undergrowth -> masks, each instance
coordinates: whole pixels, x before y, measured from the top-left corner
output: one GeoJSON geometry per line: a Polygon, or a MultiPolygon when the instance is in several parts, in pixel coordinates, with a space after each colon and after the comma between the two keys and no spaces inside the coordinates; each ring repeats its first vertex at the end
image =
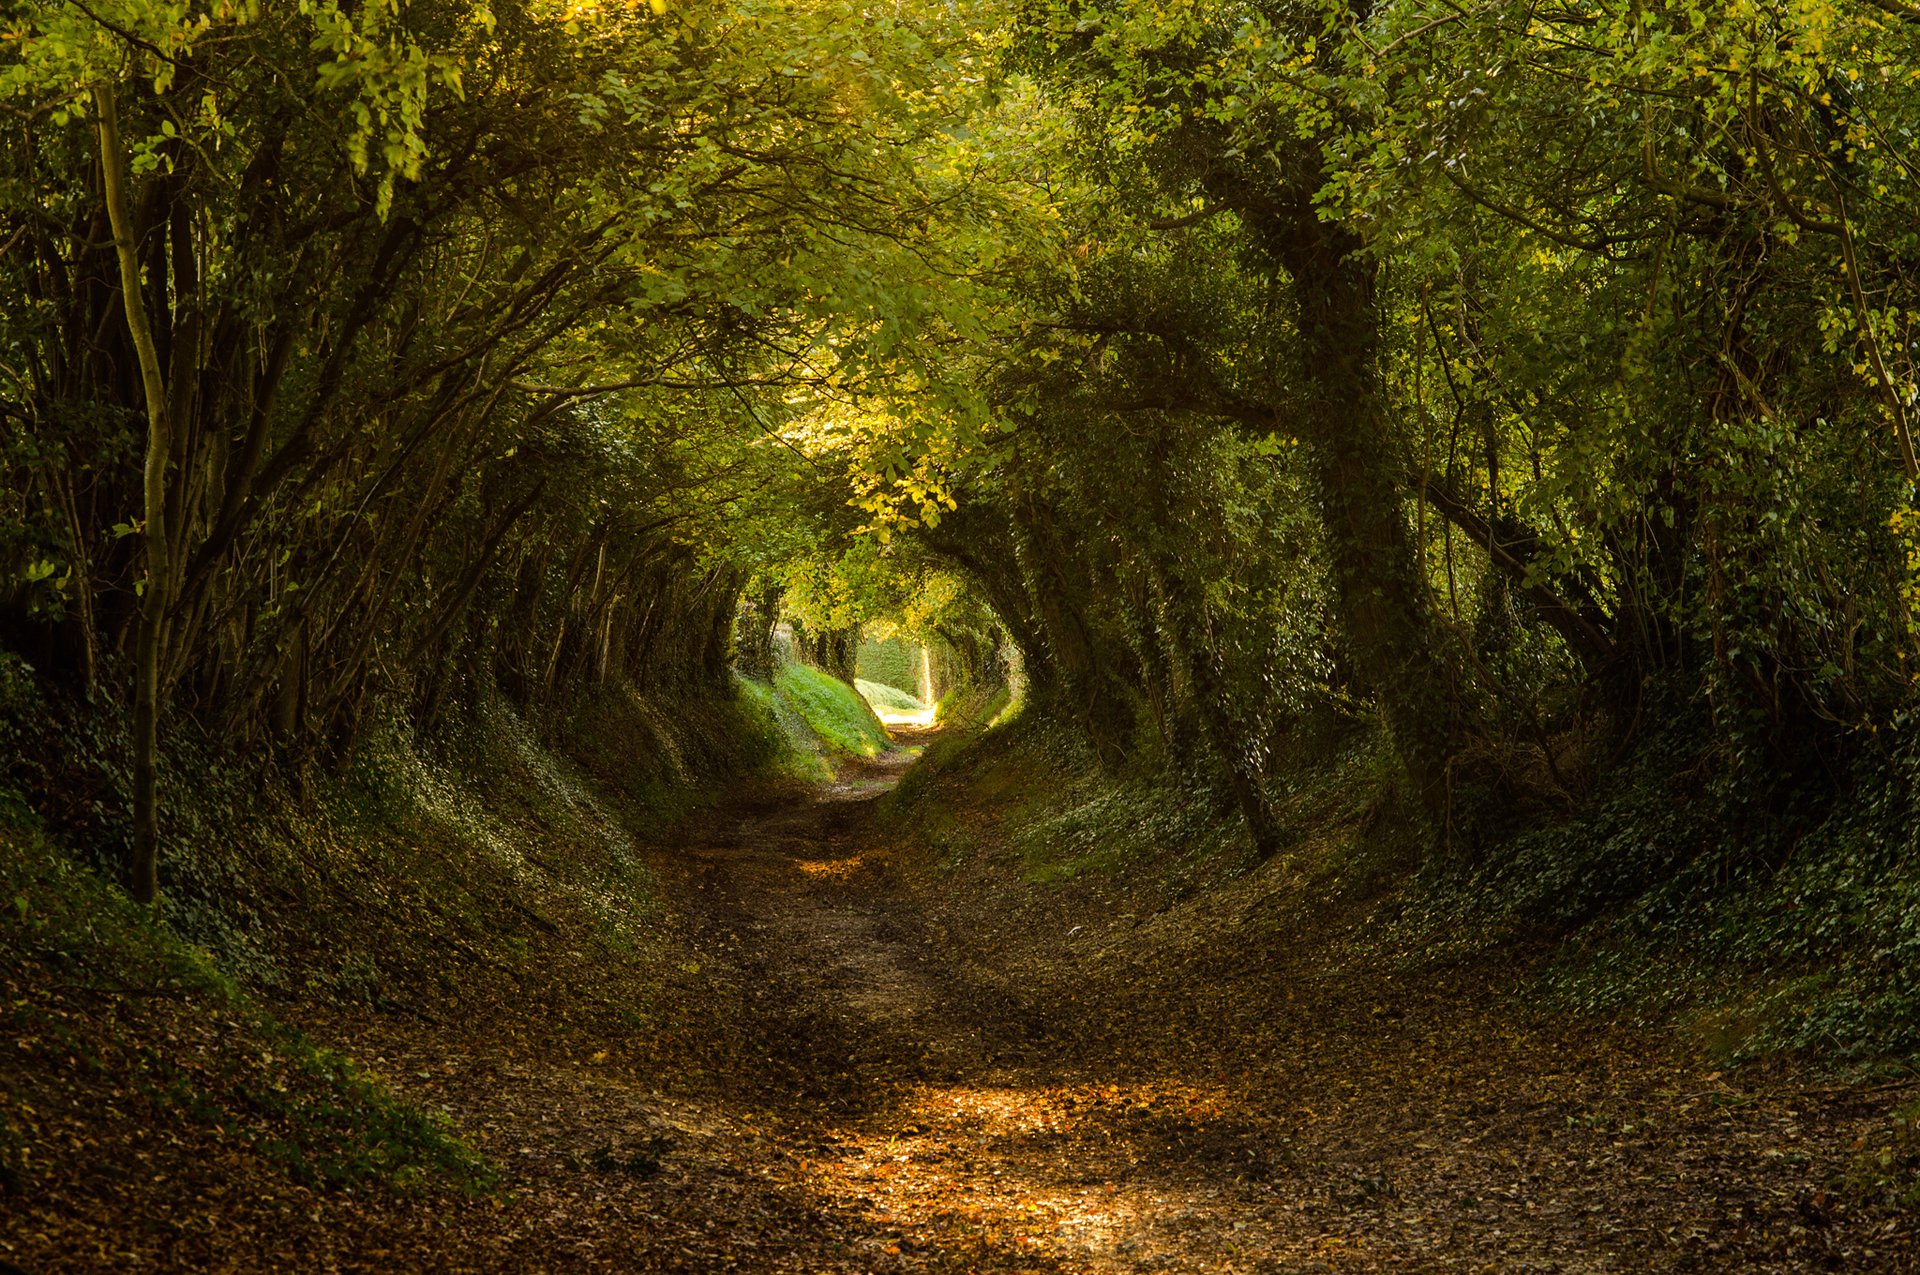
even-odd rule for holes
{"type": "Polygon", "coordinates": [[[1442,961],[1516,955],[1533,971],[1526,995],[1535,1009],[1685,1027],[1705,1052],[1730,1062],[1784,1053],[1881,1072],[1920,1052],[1920,739],[1907,735],[1859,757],[1839,800],[1816,804],[1804,794],[1759,791],[1727,779],[1725,759],[1706,750],[1698,724],[1677,713],[1636,745],[1574,816],[1525,828],[1502,842],[1437,851],[1378,732],[1353,729],[1296,758],[1268,783],[1282,844],[1271,866],[1254,861],[1237,815],[1217,799],[1218,785],[1169,765],[1102,771],[1077,731],[1029,713],[986,733],[960,731],[936,743],[890,801],[894,818],[949,862],[983,850],[979,828],[953,808],[993,809],[1004,826],[999,838],[1029,880],[1050,886],[1093,875],[1172,887],[1176,896],[1268,869],[1293,876],[1302,916],[1340,900],[1367,909],[1350,939],[1356,957],[1400,975],[1442,961]]]}
{"type": "Polygon", "coordinates": [[[1470,865],[1445,865],[1422,876],[1409,920],[1426,943],[1456,951],[1522,940],[1544,941],[1555,954],[1541,984],[1551,1003],[1570,1010],[1645,1023],[1680,1022],[1715,1056],[1733,1062],[1785,1052],[1848,1065],[1882,1066],[1920,1051],[1920,740],[1904,736],[1856,757],[1837,797],[1743,781],[1738,768],[1689,717],[1677,715],[1646,737],[1604,780],[1588,806],[1562,822],[1527,829],[1470,865]]]}
{"type": "Polygon", "coordinates": [[[495,1171],[444,1122],[407,1104],[340,1055],[318,1047],[270,1013],[214,960],[47,840],[43,831],[18,817],[19,794],[9,794],[12,815],[0,834],[0,890],[7,902],[0,918],[0,962],[4,962],[7,1006],[0,1018],[12,1043],[0,1155],[13,1190],[28,1191],[62,1166],[47,1153],[60,1125],[84,1114],[87,1093],[112,1095],[121,1115],[149,1127],[194,1125],[216,1141],[249,1149],[302,1183],[345,1188],[376,1184],[403,1190],[446,1184],[472,1194],[494,1190],[495,1171]]]}

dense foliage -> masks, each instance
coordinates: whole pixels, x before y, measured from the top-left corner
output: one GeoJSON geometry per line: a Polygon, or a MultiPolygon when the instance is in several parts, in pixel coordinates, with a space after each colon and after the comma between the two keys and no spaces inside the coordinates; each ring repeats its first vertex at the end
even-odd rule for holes
{"type": "Polygon", "coordinates": [[[0,461],[9,501],[0,525],[6,639],[74,698],[133,704],[134,889],[152,894],[154,720],[163,707],[231,747],[298,759],[343,757],[382,705],[424,727],[493,688],[528,706],[607,678],[724,685],[735,598],[755,565],[754,526],[775,540],[801,485],[776,434],[788,397],[860,373],[828,352],[917,306],[931,257],[915,255],[939,208],[966,200],[910,161],[945,109],[951,39],[911,16],[863,23],[836,9],[441,3],[162,4],[13,5],[5,22],[0,88],[6,99],[0,461]]]}
{"type": "Polygon", "coordinates": [[[1352,718],[1383,721],[1415,791],[1457,851],[1480,852],[1513,821],[1577,809],[1598,773],[1660,718],[1704,718],[1698,762],[1720,790],[1803,803],[1904,720],[1913,696],[1912,227],[1908,141],[1917,118],[1914,14],[1895,6],[1179,4],[1062,0],[1025,7],[1007,43],[999,129],[1052,240],[1005,275],[999,339],[971,350],[965,376],[991,406],[989,428],[931,426],[954,511],[921,537],[963,565],[1025,650],[1035,692],[1084,726],[1105,757],[1208,753],[1261,847],[1275,844],[1266,789],[1275,771],[1352,718]]]}
{"type": "MultiPolygon", "coordinates": [[[[343,757],[379,707],[426,727],[494,692],[535,709],[606,680],[724,687],[727,662],[771,678],[780,647],[849,680],[860,633],[932,643],[952,684],[1022,673],[1032,709],[1076,726],[1106,767],[1174,768],[1230,801],[1263,854],[1283,843],[1273,795],[1286,770],[1376,731],[1448,858],[1487,857],[1516,829],[1581,811],[1608,770],[1661,728],[1718,794],[1763,822],[1790,804],[1811,818],[1912,708],[1916,583],[1913,130],[1920,121],[1919,12],[1868,0],[1781,5],[1083,1],[870,10],[842,3],[142,3],[16,5],[6,23],[1,420],[5,639],[73,699],[130,707],[135,753],[150,756],[153,718],[299,763],[343,757]]],[[[134,888],[150,893],[152,829],[135,820],[134,888]]],[[[154,808],[136,755],[133,805],[154,808]]]]}

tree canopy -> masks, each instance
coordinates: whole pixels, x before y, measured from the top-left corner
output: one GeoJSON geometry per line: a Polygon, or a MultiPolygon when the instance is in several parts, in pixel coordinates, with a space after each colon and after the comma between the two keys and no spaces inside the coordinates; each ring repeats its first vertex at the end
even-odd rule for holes
{"type": "Polygon", "coordinates": [[[1477,853],[1516,810],[1567,810],[1653,716],[1700,716],[1734,784],[1830,773],[1911,711],[1917,589],[1914,130],[1920,126],[1920,13],[1891,0],[1767,4],[1074,0],[960,6],[826,2],[32,0],[1,17],[0,336],[0,622],[5,641],[73,695],[129,711],[135,890],[154,892],[155,751],[167,721],[297,767],[337,761],[381,712],[427,728],[491,693],[534,707],[606,680],[720,685],[783,616],[823,640],[867,623],[944,641],[983,667],[1004,639],[1021,653],[1032,707],[1077,724],[1106,763],[1193,766],[1234,803],[1261,852],[1277,845],[1269,790],[1287,764],[1345,731],[1381,730],[1442,845],[1477,853]]]}

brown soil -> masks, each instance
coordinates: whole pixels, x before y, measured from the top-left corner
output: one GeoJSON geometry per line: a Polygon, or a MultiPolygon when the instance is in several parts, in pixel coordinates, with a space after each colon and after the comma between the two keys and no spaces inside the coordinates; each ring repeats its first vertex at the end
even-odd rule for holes
{"type": "MultiPolygon", "coordinates": [[[[196,1172],[175,1162],[162,1189],[129,1173],[118,1194],[93,1187],[34,1203],[5,1226],[17,1268],[1086,1272],[1916,1270],[1915,1219],[1859,1195],[1857,1165],[1892,1136],[1891,1112],[1912,1090],[1828,1085],[1785,1069],[1721,1072],[1646,1034],[1522,1012],[1516,971],[1466,963],[1392,978],[1353,958],[1350,915],[1289,913],[1297,888],[1277,866],[1196,900],[1121,911],[1118,891],[1028,886],[1004,855],[943,869],[884,829],[871,804],[905,763],[896,756],[802,800],[723,811],[655,858],[679,934],[668,988],[635,989],[659,1014],[646,1042],[608,1039],[604,1051],[494,1028],[370,1014],[314,1015],[308,1027],[454,1120],[505,1173],[504,1199],[471,1201],[292,1188],[243,1156],[196,1172]]],[[[985,804],[960,811],[991,846],[998,814],[985,804]]]]}

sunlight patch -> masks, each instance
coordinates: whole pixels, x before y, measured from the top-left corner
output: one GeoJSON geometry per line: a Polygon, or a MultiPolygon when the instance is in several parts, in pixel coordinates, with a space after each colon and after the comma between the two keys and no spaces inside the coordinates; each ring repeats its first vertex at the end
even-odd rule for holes
{"type": "Polygon", "coordinates": [[[1253,1237],[1235,1228],[1240,1202],[1140,1168],[1159,1137],[1202,1129],[1235,1110],[1231,1095],[1218,1087],[1157,1080],[1143,1084],[1100,1083],[1037,1087],[928,1086],[917,1089],[890,1132],[842,1129],[829,1141],[839,1151],[813,1168],[815,1185],[859,1209],[869,1223],[886,1229],[878,1242],[889,1253],[941,1246],[964,1236],[971,1245],[1047,1260],[1170,1260],[1182,1243],[1167,1219],[1206,1228],[1229,1244],[1253,1237]]]}
{"type": "Polygon", "coordinates": [[[838,859],[796,860],[794,865],[803,873],[812,877],[839,880],[847,880],[862,867],[866,858],[865,853],[838,859]]]}

